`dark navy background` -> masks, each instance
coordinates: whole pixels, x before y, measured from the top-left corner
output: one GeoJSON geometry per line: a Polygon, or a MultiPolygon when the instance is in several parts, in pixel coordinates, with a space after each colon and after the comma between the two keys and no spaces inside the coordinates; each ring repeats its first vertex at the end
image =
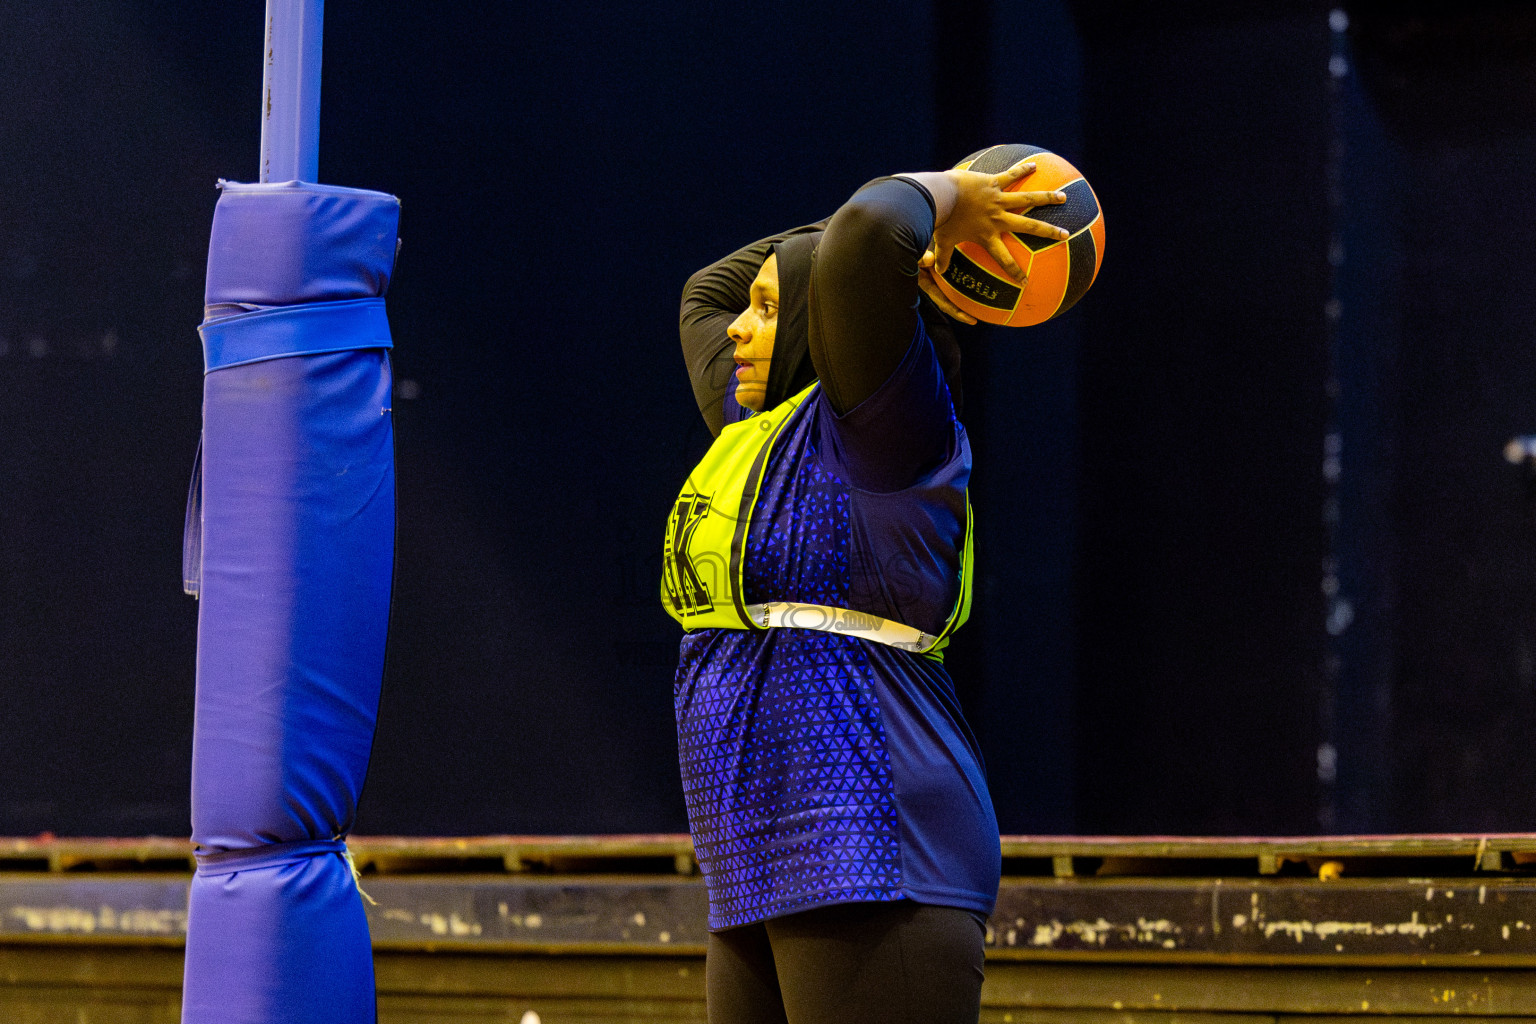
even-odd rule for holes
{"type": "MultiPolygon", "coordinates": [[[[966,343],[967,418],[977,448],[978,605],[949,660],[983,746],[1004,831],[1250,832],[1527,829],[1536,810],[1536,504],[1498,449],[1512,433],[1536,432],[1535,296],[1528,267],[1536,236],[1536,19],[1528,5],[1352,4],[1342,37],[1318,2],[1116,4],[1108,1],[798,0],[762,5],[492,3],[466,7],[332,0],[327,11],[321,180],[400,194],[404,247],[390,304],[398,374],[399,564],[384,705],[359,831],[424,833],[673,831],[684,827],[669,699],[677,632],[656,601],[661,522],[679,481],[706,444],[676,346],[676,299],[688,272],[756,236],[827,215],[866,179],[944,165],[989,142],[1022,141],[1058,150],[1088,172],[1106,212],[1107,258],[1095,290],[1063,320],[1024,332],[973,332],[966,343]],[[1324,477],[1328,434],[1339,436],[1338,476],[1324,477]]],[[[0,8],[0,834],[186,834],[196,606],[179,592],[180,524],[199,420],[201,286],[215,179],[255,176],[262,3],[204,6],[161,0],[51,0],[0,8]]]]}

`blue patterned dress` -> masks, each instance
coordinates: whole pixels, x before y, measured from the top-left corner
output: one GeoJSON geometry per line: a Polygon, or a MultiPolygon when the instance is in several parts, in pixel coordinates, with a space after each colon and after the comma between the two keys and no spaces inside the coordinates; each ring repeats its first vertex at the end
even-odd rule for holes
{"type": "MultiPolygon", "coordinates": [[[[976,744],[960,713],[948,674],[936,660],[843,634],[787,628],[770,630],[700,629],[684,635],[674,695],[684,792],[695,849],[709,891],[709,926],[718,931],[828,904],[905,899],[991,913],[1001,868],[997,828],[976,744]]],[[[797,601],[868,611],[936,634],[942,630],[958,595],[970,453],[964,430],[954,418],[933,347],[921,335],[896,373],[875,395],[844,417],[837,417],[818,389],[793,415],[772,452],[748,535],[743,569],[746,601],[797,601]],[[954,431],[946,460],[906,490],[872,494],[847,483],[862,478],[840,442],[852,431],[898,433],[907,416],[938,394],[954,431]]]]}

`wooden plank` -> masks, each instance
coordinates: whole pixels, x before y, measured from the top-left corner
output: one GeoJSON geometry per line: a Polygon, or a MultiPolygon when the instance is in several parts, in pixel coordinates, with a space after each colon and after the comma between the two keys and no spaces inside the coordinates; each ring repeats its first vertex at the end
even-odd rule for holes
{"type": "Polygon", "coordinates": [[[1469,959],[1536,964],[1536,882],[1496,877],[1433,882],[1375,879],[1326,882],[1308,879],[1221,880],[1175,879],[1011,880],[1002,885],[989,939],[998,956],[1018,958],[1112,955],[1187,959],[1191,955],[1234,962],[1278,962],[1307,959],[1340,963],[1469,959]]]}
{"type": "MultiPolygon", "coordinates": [[[[1035,878],[1005,880],[988,930],[989,956],[1004,960],[1081,960],[1197,963],[1536,966],[1536,881],[1515,877],[1418,882],[1404,879],[1343,879],[1333,882],[1273,876],[1240,880],[1187,878],[1035,878]]],[[[665,956],[703,951],[707,897],[697,875],[556,875],[495,873],[368,876],[364,885],[375,903],[366,907],[376,948],[389,950],[598,953],[665,956]]],[[[0,942],[178,944],[184,941],[190,875],[0,873],[0,942]]]]}
{"type": "Polygon", "coordinates": [[[988,965],[983,1004],[999,1008],[1031,1007],[1078,1011],[1266,1013],[1323,1015],[1536,1016],[1536,970],[1465,971],[1403,968],[1378,969],[1309,967],[1149,966],[1135,964],[995,962],[988,965]]]}
{"type": "Polygon", "coordinates": [[[32,940],[49,941],[117,941],[134,945],[181,944],[185,939],[190,875],[86,875],[35,873],[0,874],[0,941],[32,940]]]}
{"type": "Polygon", "coordinates": [[[60,989],[85,987],[105,990],[179,992],[182,981],[183,952],[180,948],[103,946],[0,945],[0,987],[56,988],[60,989]]]}
{"type": "Polygon", "coordinates": [[[367,891],[378,902],[368,910],[375,949],[472,949],[655,952],[702,953],[706,942],[706,894],[698,879],[596,878],[450,878],[439,877],[370,880],[367,891]]]}
{"type": "MultiPolygon", "coordinates": [[[[1245,1013],[1240,1014],[1207,1012],[1123,1011],[992,1006],[983,1005],[978,1024],[1277,1024],[1279,1018],[1273,1015],[1245,1013]]],[[[1290,1024],[1292,1018],[1286,1017],[1286,1023],[1290,1024]]],[[[1357,1019],[1351,1024],[1361,1024],[1357,1019]]]]}
{"type": "Polygon", "coordinates": [[[96,988],[67,989],[12,987],[0,985],[0,1020],[8,1024],[180,1024],[180,992],[154,993],[96,988]]]}
{"type": "Polygon", "coordinates": [[[706,1024],[707,1019],[702,994],[697,1000],[579,999],[515,996],[496,998],[451,998],[382,995],[378,998],[379,1024],[510,1024],[537,1019],[538,1024],[706,1024]]]}
{"type": "MultiPolygon", "coordinates": [[[[1506,1024],[1536,1016],[1536,970],[1469,970],[1290,967],[1149,966],[1138,964],[993,962],[988,965],[982,1020],[994,1024],[1273,1024],[1347,1024],[1370,1016],[1424,1023],[1447,1016],[1473,1016],[1485,1024],[1506,1024]]],[[[532,1009],[544,1024],[628,1024],[703,1020],[703,960],[696,956],[495,955],[381,951],[375,955],[382,1024],[513,1022],[532,1009]]],[[[84,1020],[158,1024],[174,1022],[182,968],[180,950],[100,946],[0,947],[0,1019],[9,1024],[50,1024],[84,1020]]]]}
{"type": "Polygon", "coordinates": [[[626,957],[583,955],[550,956],[515,954],[490,957],[473,953],[448,952],[431,955],[383,950],[374,956],[378,989],[381,995],[421,995],[483,998],[504,997],[555,999],[618,999],[668,1001],[703,1000],[703,956],[673,957],[650,956],[626,957]]]}
{"type": "MultiPolygon", "coordinates": [[[[1352,1015],[1319,1015],[1295,1013],[1236,1013],[1201,1011],[1060,1009],[1023,1007],[1009,1008],[984,1006],[980,1018],[981,1024],[1362,1024],[1366,1021],[1389,1021],[1393,1024],[1433,1024],[1444,1019],[1438,1016],[1397,1014],[1377,1016],[1368,1012],[1352,1015]]],[[[1478,1024],[1531,1024],[1528,1016],[1477,1016],[1478,1024]]]]}

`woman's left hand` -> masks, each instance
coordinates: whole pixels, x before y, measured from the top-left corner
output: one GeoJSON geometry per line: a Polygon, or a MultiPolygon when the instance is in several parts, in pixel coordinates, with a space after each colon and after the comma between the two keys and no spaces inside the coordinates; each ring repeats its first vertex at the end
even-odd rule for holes
{"type": "Polygon", "coordinates": [[[921,259],[918,280],[919,286],[937,308],[950,317],[967,324],[976,324],[976,318],[960,309],[940,288],[933,267],[935,255],[931,248],[921,259]]]}

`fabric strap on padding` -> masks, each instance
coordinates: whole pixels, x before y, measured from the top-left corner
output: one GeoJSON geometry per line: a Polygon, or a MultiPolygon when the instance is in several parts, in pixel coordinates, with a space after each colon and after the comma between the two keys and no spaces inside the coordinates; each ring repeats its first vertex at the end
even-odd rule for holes
{"type": "Polygon", "coordinates": [[[329,854],[347,855],[346,843],[342,840],[302,840],[271,844],[251,848],[210,852],[196,851],[197,874],[204,877],[233,874],[237,872],[278,866],[299,862],[311,857],[329,854]]]}
{"type": "Polygon", "coordinates": [[[205,371],[296,355],[310,355],[370,348],[393,348],[383,298],[365,298],[269,308],[207,321],[199,326],[205,354],[205,371]]]}

